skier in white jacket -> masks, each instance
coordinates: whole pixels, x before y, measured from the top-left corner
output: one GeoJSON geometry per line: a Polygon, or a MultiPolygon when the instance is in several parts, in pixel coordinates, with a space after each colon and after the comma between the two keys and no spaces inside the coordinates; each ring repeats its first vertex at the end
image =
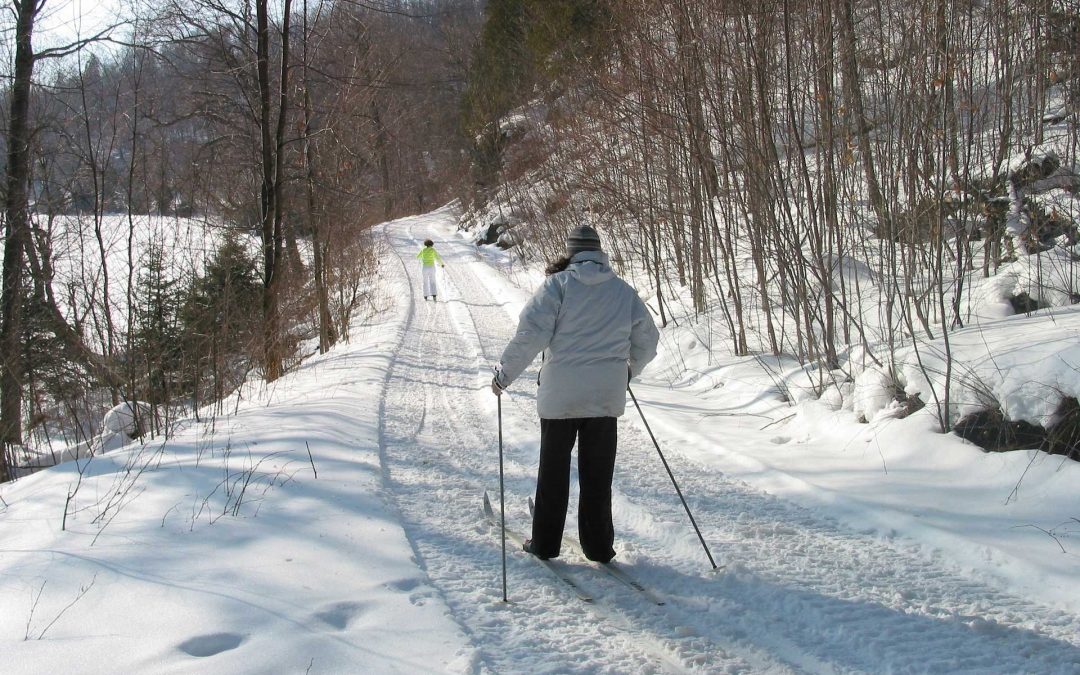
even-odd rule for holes
{"type": "Polygon", "coordinates": [[[627,384],[654,358],[659,335],[652,318],[634,289],[614,274],[595,230],[587,225],[573,229],[566,242],[567,258],[549,267],[549,276],[522,310],[516,334],[504,350],[492,382],[492,391],[499,396],[542,351],[544,359],[539,379],[538,412],[541,419],[540,465],[537,481],[532,537],[524,549],[545,560],[559,555],[569,496],[571,450],[578,441],[579,501],[579,537],[587,558],[606,564],[615,555],[611,507],[611,487],[617,443],[617,419],[625,410],[627,384]]]}

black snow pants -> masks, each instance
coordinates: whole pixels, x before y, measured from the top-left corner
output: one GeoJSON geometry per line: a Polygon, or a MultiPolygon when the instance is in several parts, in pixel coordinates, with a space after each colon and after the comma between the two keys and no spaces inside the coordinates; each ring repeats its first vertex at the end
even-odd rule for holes
{"type": "Polygon", "coordinates": [[[578,445],[579,500],[579,536],[584,553],[591,561],[608,562],[615,554],[613,547],[614,535],[611,512],[611,490],[617,442],[617,417],[596,417],[565,419],[541,419],[540,456],[532,534],[533,552],[544,557],[559,556],[569,497],[571,452],[577,439],[578,445]]]}

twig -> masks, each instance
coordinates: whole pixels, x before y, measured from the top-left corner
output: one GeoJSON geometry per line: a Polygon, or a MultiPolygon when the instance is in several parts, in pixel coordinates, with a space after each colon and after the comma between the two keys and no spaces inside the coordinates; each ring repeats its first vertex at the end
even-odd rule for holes
{"type": "Polygon", "coordinates": [[[80,464],[76,459],[76,465],[78,472],[78,479],[73,490],[69,490],[66,497],[61,530],[66,532],[66,522],[68,515],[71,502],[76,496],[81,486],[85,473],[88,468],[90,463],[93,459],[92,455],[84,464],[80,464]]]}
{"type": "MultiPolygon", "coordinates": [[[[193,498],[191,523],[189,531],[193,531],[196,520],[201,515],[202,509],[200,509],[196,514],[196,506],[198,503],[198,499],[197,492],[196,490],[193,498]]],[[[205,507],[205,499],[203,504],[205,507]]]]}
{"type": "Polygon", "coordinates": [[[145,492],[146,488],[142,488],[130,498],[126,501],[118,503],[113,512],[103,524],[101,524],[98,531],[95,535],[90,544],[91,547],[95,545],[97,540],[104,531],[119,514],[124,507],[145,492]]]}
{"type": "Polygon", "coordinates": [[[24,641],[29,640],[29,636],[34,614],[39,603],[41,595],[48,580],[44,580],[38,590],[36,596],[33,596],[24,634],[24,641]]]}
{"type": "Polygon", "coordinates": [[[739,413],[714,412],[700,414],[700,419],[703,419],[711,417],[756,417],[764,419],[769,419],[769,417],[765,415],[745,412],[739,413]]]}
{"type": "Polygon", "coordinates": [[[36,639],[41,640],[47,631],[62,617],[64,613],[78,602],[95,584],[97,575],[96,572],[90,583],[84,587],[80,587],[80,590],[77,596],[55,616],[51,622],[43,629],[36,639]]]}
{"type": "Polygon", "coordinates": [[[317,479],[317,471],[314,463],[312,454],[311,452],[309,443],[306,440],[305,443],[315,478],[317,479]]]}
{"type": "MultiPolygon", "coordinates": [[[[243,473],[243,484],[239,494],[234,497],[234,504],[232,510],[232,515],[237,516],[239,514],[247,489],[253,478],[257,482],[269,476],[266,474],[260,474],[257,478],[255,477],[262,463],[285,453],[286,452],[275,452],[265,456],[243,473]]],[[[267,489],[273,486],[275,478],[283,472],[284,467],[273,476],[269,477],[267,489]]],[[[249,452],[249,464],[250,462],[250,450],[249,452]]]]}
{"type": "Polygon", "coordinates": [[[161,527],[164,528],[166,519],[169,514],[173,510],[177,508],[180,504],[180,502],[177,502],[163,515],[161,523],[161,527]]]}
{"type": "Polygon", "coordinates": [[[1022,525],[1013,526],[1013,529],[1028,527],[1038,530],[1046,534],[1054,540],[1060,548],[1062,553],[1068,553],[1056,535],[1050,531],[1038,526],[1031,524],[1026,524],[1022,525]]]}
{"type": "Polygon", "coordinates": [[[1018,496],[1019,487],[1027,473],[1037,457],[1040,455],[1040,451],[1032,451],[1032,456],[1006,501],[1004,505],[1008,505],[1014,497],[1018,496]]]}
{"type": "MultiPolygon", "coordinates": [[[[234,504],[231,510],[233,516],[238,516],[248,487],[258,467],[262,460],[260,462],[246,471],[242,473],[243,480],[243,484],[239,493],[234,500],[234,504]]],[[[251,459],[250,448],[249,451],[248,461],[250,466],[251,459]]]]}
{"type": "Polygon", "coordinates": [[[793,413],[782,418],[770,422],[759,429],[762,430],[766,429],[771,426],[788,420],[796,416],[798,413],[793,413]]]}
{"type": "MultiPolygon", "coordinates": [[[[124,467],[124,471],[114,483],[115,489],[110,488],[110,493],[102,510],[91,522],[95,523],[110,522],[116,515],[108,516],[111,509],[119,510],[133,499],[127,497],[136,486],[138,480],[156,461],[164,451],[166,444],[164,440],[153,449],[153,453],[146,459],[146,453],[151,448],[144,443],[140,447],[139,451],[131,455],[124,467]]],[[[140,494],[146,489],[141,489],[135,496],[140,494]]]]}

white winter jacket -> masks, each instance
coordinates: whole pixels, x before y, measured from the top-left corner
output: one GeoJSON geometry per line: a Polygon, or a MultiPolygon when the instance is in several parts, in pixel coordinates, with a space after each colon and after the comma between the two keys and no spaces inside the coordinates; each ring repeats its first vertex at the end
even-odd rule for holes
{"type": "Polygon", "coordinates": [[[517,332],[503,352],[497,377],[500,386],[509,386],[540,352],[544,352],[537,406],[540,418],[553,419],[621,416],[625,410],[628,369],[636,377],[655,356],[659,334],[649,312],[633,288],[616,276],[610,267],[608,256],[601,251],[585,251],[574,256],[568,268],[547,278],[521,311],[517,332]]]}

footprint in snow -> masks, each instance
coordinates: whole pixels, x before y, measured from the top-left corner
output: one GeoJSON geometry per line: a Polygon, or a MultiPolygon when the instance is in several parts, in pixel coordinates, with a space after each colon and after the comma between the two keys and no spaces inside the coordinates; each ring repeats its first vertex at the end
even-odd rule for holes
{"type": "Polygon", "coordinates": [[[419,578],[413,577],[408,577],[389,582],[386,585],[387,588],[404,592],[409,592],[420,586],[422,582],[419,578]]]}
{"type": "Polygon", "coordinates": [[[351,621],[363,610],[363,604],[358,602],[339,602],[328,606],[315,614],[315,618],[337,629],[342,630],[346,629],[351,621]]]}
{"type": "Polygon", "coordinates": [[[791,440],[791,438],[786,436],[775,436],[769,440],[774,444],[780,445],[789,443],[791,440]]]}
{"type": "Polygon", "coordinates": [[[245,640],[245,636],[233,633],[214,633],[192,637],[177,645],[180,650],[193,657],[207,657],[236,648],[245,640]]]}
{"type": "Polygon", "coordinates": [[[413,605],[422,606],[426,604],[428,599],[432,594],[432,589],[425,584],[421,578],[411,577],[413,578],[403,578],[386,584],[387,588],[403,592],[409,594],[409,600],[413,605]]]}

